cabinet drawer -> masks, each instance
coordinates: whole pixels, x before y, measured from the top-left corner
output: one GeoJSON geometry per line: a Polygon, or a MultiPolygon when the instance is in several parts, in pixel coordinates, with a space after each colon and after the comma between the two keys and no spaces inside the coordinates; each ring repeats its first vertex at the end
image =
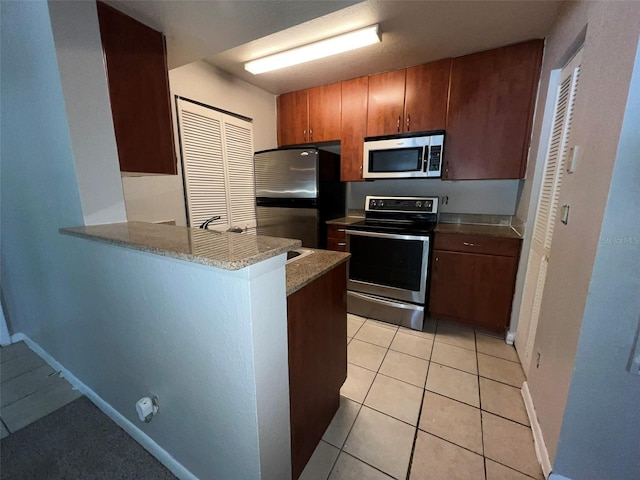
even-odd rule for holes
{"type": "Polygon", "coordinates": [[[346,239],[346,232],[345,234],[346,226],[344,225],[335,224],[327,225],[327,236],[336,239],[342,240],[346,239]]]}
{"type": "Polygon", "coordinates": [[[448,234],[441,234],[437,233],[434,239],[434,249],[440,250],[462,252],[515,257],[519,255],[522,241],[520,239],[495,237],[472,235],[448,234]]]}
{"type": "Polygon", "coordinates": [[[328,237],[327,242],[327,249],[330,250],[337,251],[346,252],[346,239],[337,239],[332,237],[328,237]]]}

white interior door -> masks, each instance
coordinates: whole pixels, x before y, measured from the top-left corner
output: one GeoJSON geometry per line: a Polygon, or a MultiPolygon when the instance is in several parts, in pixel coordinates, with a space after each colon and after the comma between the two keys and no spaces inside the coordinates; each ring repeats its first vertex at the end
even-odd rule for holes
{"type": "Polygon", "coordinates": [[[251,123],[223,114],[224,146],[226,161],[226,166],[228,201],[232,225],[250,231],[255,231],[256,225],[256,208],[252,132],[251,123]]]}
{"type": "Polygon", "coordinates": [[[217,110],[179,98],[177,106],[178,120],[188,226],[197,227],[215,214],[221,218],[210,223],[209,228],[217,230],[226,230],[233,225],[249,231],[255,231],[256,222],[255,209],[255,193],[252,126],[251,122],[228,115],[217,110]]]}
{"type": "Polygon", "coordinates": [[[525,373],[529,370],[533,355],[533,348],[543,294],[554,229],[557,219],[558,201],[569,151],[568,147],[581,62],[581,50],[573,58],[563,69],[560,76],[560,83],[557,90],[551,134],[547,151],[541,189],[535,219],[533,235],[530,248],[516,338],[516,345],[525,373]]]}

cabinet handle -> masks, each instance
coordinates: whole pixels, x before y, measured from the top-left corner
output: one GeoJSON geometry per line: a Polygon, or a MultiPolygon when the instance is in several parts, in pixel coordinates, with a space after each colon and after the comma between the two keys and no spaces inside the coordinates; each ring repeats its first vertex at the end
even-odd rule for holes
{"type": "Polygon", "coordinates": [[[410,116],[411,115],[407,114],[407,118],[406,127],[407,132],[411,131],[410,130],[410,116]]]}
{"type": "Polygon", "coordinates": [[[479,244],[471,243],[467,242],[464,242],[462,243],[466,246],[476,247],[475,246],[481,247],[483,245],[479,244]]]}
{"type": "Polygon", "coordinates": [[[310,141],[313,141],[313,131],[310,127],[309,133],[310,131],[310,141]]]}
{"type": "Polygon", "coordinates": [[[337,229],[338,232],[344,232],[347,230],[344,228],[342,229],[337,229]]]}
{"type": "Polygon", "coordinates": [[[338,242],[337,245],[340,246],[346,246],[346,242],[338,242]]]}
{"type": "Polygon", "coordinates": [[[307,139],[307,131],[306,128],[303,132],[303,136],[305,143],[307,139]]]}
{"type": "Polygon", "coordinates": [[[434,263],[435,263],[434,268],[434,272],[435,274],[438,270],[438,267],[439,257],[436,256],[434,259],[434,263]]]}
{"type": "Polygon", "coordinates": [[[401,117],[399,114],[397,122],[397,130],[398,134],[400,131],[401,117]]]}

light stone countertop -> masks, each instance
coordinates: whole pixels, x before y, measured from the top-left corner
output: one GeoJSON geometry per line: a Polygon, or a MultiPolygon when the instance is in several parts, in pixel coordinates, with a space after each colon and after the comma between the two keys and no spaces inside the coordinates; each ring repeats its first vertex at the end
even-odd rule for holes
{"type": "Polygon", "coordinates": [[[300,247],[302,241],[298,240],[240,233],[231,233],[169,225],[140,222],[121,223],[67,228],[60,228],[60,233],[165,256],[227,270],[238,270],[300,247]]]}
{"type": "Polygon", "coordinates": [[[438,233],[455,234],[475,235],[507,238],[522,239],[522,235],[517,230],[511,226],[505,225],[484,225],[455,223],[438,223],[435,229],[436,236],[438,233]]]}
{"type": "Polygon", "coordinates": [[[348,216],[350,217],[344,217],[331,220],[327,221],[326,224],[329,225],[335,224],[338,225],[349,225],[354,223],[359,222],[364,220],[364,217],[348,216]]]}
{"type": "Polygon", "coordinates": [[[313,253],[297,260],[287,263],[286,268],[286,291],[288,296],[297,291],[345,261],[350,257],[349,253],[325,250],[309,249],[305,247],[304,250],[312,250],[313,253]]]}

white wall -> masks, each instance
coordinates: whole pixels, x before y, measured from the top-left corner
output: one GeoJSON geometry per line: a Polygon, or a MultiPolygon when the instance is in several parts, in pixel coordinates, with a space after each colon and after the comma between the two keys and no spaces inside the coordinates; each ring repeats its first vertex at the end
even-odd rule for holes
{"type": "Polygon", "coordinates": [[[125,205],[120,178],[118,157],[103,58],[103,54],[95,2],[79,1],[49,2],[49,7],[58,63],[64,96],[68,123],[85,223],[91,225],[126,221],[125,205]]]}
{"type": "Polygon", "coordinates": [[[186,225],[186,219],[177,124],[175,112],[175,95],[180,96],[253,119],[254,152],[277,147],[276,119],[276,96],[249,84],[218,69],[203,61],[199,61],[169,71],[169,78],[174,124],[175,142],[178,161],[178,176],[122,176],[128,220],[155,221],[174,219],[178,225],[186,225]]]}
{"type": "MultiPolygon", "coordinates": [[[[640,5],[636,2],[579,2],[565,4],[547,40],[537,107],[539,113],[544,108],[551,71],[562,67],[586,27],[581,77],[574,115],[572,141],[583,148],[575,173],[565,176],[559,205],[570,204],[571,211],[568,225],[556,225],[534,348],[534,353],[541,352],[540,368],[533,365],[527,373],[529,387],[552,462],[555,458],[570,385],[574,370],[578,339],[584,316],[605,207],[607,199],[638,38],[640,21],[640,5]]],[[[528,175],[518,209],[520,218],[526,218],[529,210],[533,185],[531,172],[535,171],[541,132],[542,114],[535,119],[528,175]]],[[[529,231],[534,218],[528,218],[529,231]]]]}
{"type": "Polygon", "coordinates": [[[1,204],[2,291],[4,312],[14,333],[18,331],[28,331],[34,335],[48,327],[50,317],[58,317],[61,299],[57,296],[64,280],[58,258],[65,257],[57,231],[61,226],[82,225],[84,221],[62,91],[48,10],[46,2],[0,2],[1,40],[2,50],[1,63],[2,79],[0,86],[2,108],[0,112],[1,204]]]}
{"type": "Polygon", "coordinates": [[[69,308],[63,309],[64,325],[59,317],[48,319],[60,330],[30,337],[100,397],[140,429],[197,478],[286,479],[290,472],[290,456],[286,299],[284,256],[235,272],[229,272],[169,258],[71,237],[64,237],[63,247],[67,253],[63,264],[67,288],[59,293],[69,308]],[[162,411],[148,425],[137,420],[135,402],[145,395],[158,395],[162,411]]]}
{"type": "Polygon", "coordinates": [[[640,44],[636,54],[635,66],[599,242],[577,350],[574,370],[562,427],[554,471],[569,478],[585,480],[610,478],[615,479],[630,479],[640,477],[640,408],[640,376],[630,374],[626,368],[633,350],[636,333],[640,322],[640,162],[640,44]]]}
{"type": "Polygon", "coordinates": [[[2,108],[0,122],[2,249],[1,275],[5,312],[14,331],[28,336],[71,373],[198,478],[287,479],[290,475],[290,456],[284,255],[237,272],[226,272],[186,262],[61,235],[58,228],[83,224],[83,214],[47,2],[0,2],[0,20],[2,81],[0,87],[2,108]],[[152,393],[159,396],[162,411],[150,424],[141,424],[135,415],[135,400],[152,393]]]}

